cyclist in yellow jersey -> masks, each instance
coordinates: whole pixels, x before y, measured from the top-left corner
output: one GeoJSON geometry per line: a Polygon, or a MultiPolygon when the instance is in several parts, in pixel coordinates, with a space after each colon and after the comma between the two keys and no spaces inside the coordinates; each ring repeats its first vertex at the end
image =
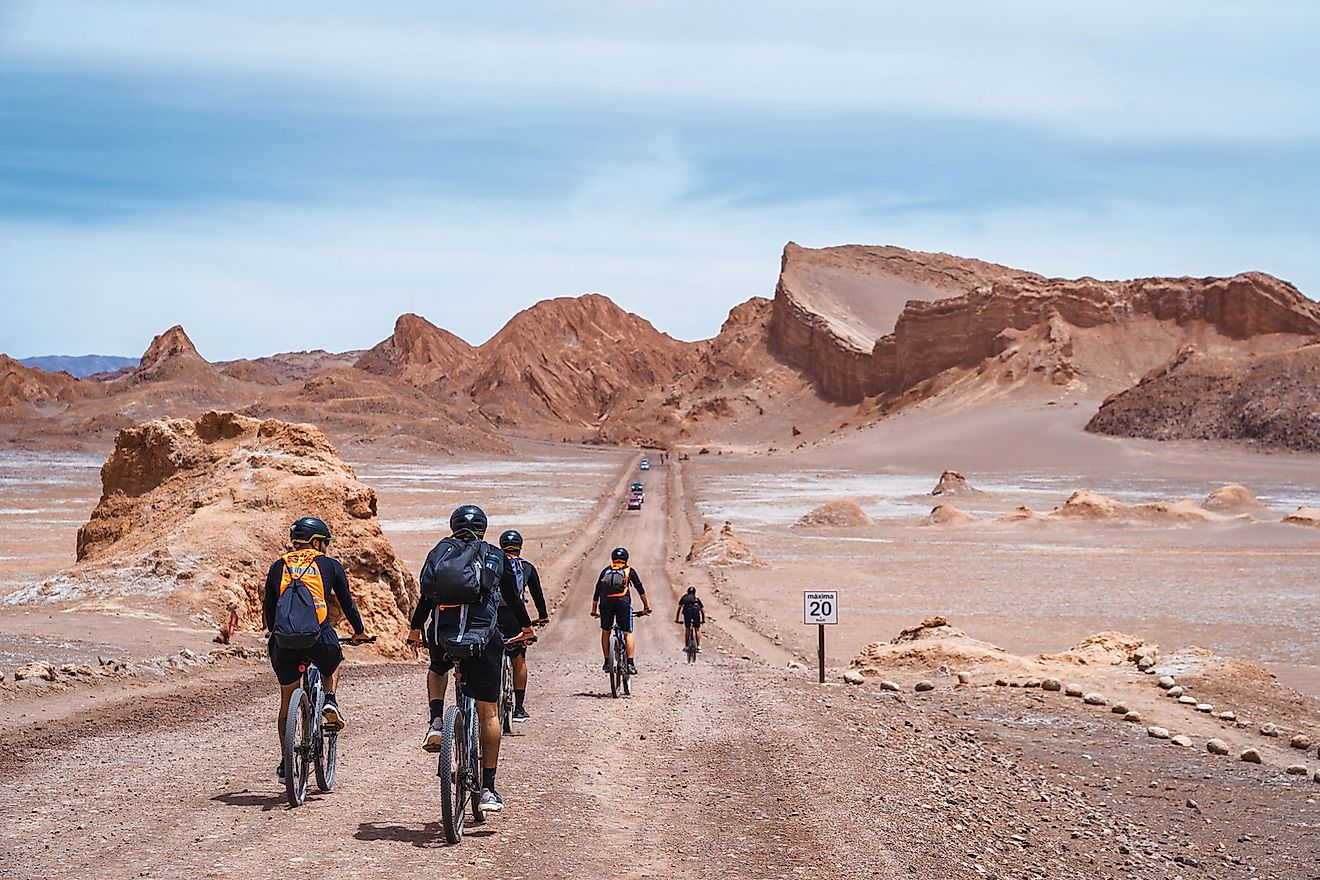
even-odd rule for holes
{"type": "MultiPolygon", "coordinates": [[[[280,687],[281,700],[278,715],[278,728],[282,754],[286,723],[291,697],[301,681],[300,662],[309,661],[318,668],[324,679],[326,691],[322,722],[329,728],[341,728],[347,723],[346,715],[337,703],[336,689],[339,666],[344,656],[337,633],[328,620],[327,597],[333,593],[354,633],[350,641],[358,643],[368,639],[359,613],[352,598],[344,569],[338,561],[323,554],[332,539],[328,525],[317,517],[303,517],[293,523],[290,530],[291,550],[271,565],[265,582],[263,616],[266,629],[274,632],[276,625],[276,609],[280,597],[295,579],[302,582],[311,594],[321,628],[316,643],[302,650],[290,650],[279,646],[274,636],[268,641],[268,653],[280,687]]],[[[275,773],[283,781],[285,770],[282,760],[275,773]]]]}

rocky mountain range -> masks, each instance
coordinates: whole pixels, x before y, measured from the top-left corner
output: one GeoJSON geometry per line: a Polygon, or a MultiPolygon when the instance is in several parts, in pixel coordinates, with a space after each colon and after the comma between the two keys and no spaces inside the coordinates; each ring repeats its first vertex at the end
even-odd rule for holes
{"type": "MultiPolygon", "coordinates": [[[[1320,306],[1280,279],[1254,272],[1228,278],[1056,279],[972,259],[886,247],[808,248],[787,244],[773,300],[756,297],[732,309],[718,336],[698,342],[676,340],[598,294],[544,300],[518,313],[491,339],[477,347],[417,315],[401,315],[391,336],[362,352],[288,352],[252,360],[210,363],[200,356],[181,326],[154,338],[136,366],[85,380],[0,358],[0,398],[11,443],[31,435],[29,420],[41,419],[44,433],[76,442],[107,443],[113,432],[147,418],[196,415],[212,408],[318,424],[338,441],[500,450],[509,434],[592,442],[665,444],[725,440],[765,444],[812,441],[845,422],[879,418],[917,402],[982,400],[1008,394],[1066,395],[1095,402],[1129,388],[1166,401],[1136,418],[1136,395],[1108,402],[1091,428],[1153,436],[1240,436],[1227,428],[1170,427],[1169,400],[1215,380],[1180,353],[1189,345],[1216,364],[1260,358],[1222,402],[1228,411],[1240,411],[1259,377],[1304,370],[1309,356],[1299,352],[1320,334],[1320,306]]],[[[1299,382],[1280,400],[1278,424],[1307,424],[1316,402],[1315,382],[1299,382]]],[[[1297,446],[1281,428],[1254,438],[1269,446],[1297,446]]],[[[1192,407],[1184,422],[1201,424],[1205,410],[1192,407]]]]}

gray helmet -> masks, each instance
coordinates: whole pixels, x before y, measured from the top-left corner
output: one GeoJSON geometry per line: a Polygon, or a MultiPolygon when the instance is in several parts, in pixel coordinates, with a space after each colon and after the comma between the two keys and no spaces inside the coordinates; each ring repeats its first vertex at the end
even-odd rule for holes
{"type": "Polygon", "coordinates": [[[475,505],[464,505],[455,509],[450,517],[449,523],[452,533],[456,535],[466,531],[478,538],[483,537],[488,524],[486,515],[482,509],[475,505]]]}
{"type": "Polygon", "coordinates": [[[316,539],[330,541],[333,537],[329,526],[320,518],[309,516],[296,520],[290,527],[290,538],[291,542],[306,543],[316,539]]]}

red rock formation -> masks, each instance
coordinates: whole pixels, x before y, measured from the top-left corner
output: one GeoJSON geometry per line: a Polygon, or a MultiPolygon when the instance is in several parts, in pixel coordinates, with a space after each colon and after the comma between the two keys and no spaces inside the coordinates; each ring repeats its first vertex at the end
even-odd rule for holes
{"type": "Polygon", "coordinates": [[[25,365],[19,361],[0,353],[0,409],[19,405],[38,405],[65,404],[91,393],[88,384],[64,372],[53,373],[25,365]]]}
{"type": "Polygon", "coordinates": [[[1087,431],[1160,440],[1179,439],[1247,440],[1266,447],[1320,451],[1320,344],[1311,344],[1281,353],[1252,357],[1210,355],[1188,346],[1166,364],[1145,376],[1137,385],[1108,398],[1088,424],[1087,431]]]}
{"type": "Polygon", "coordinates": [[[1134,379],[1193,339],[1221,346],[1246,340],[1267,350],[1295,344],[1320,330],[1320,307],[1285,282],[1257,272],[1221,279],[1147,279],[1118,282],[1054,279],[973,260],[887,248],[846,247],[814,251],[791,244],[785,249],[771,328],[771,350],[809,373],[825,396],[853,403],[869,396],[896,396],[953,369],[982,369],[994,359],[1003,365],[996,378],[1015,380],[1035,376],[1060,385],[1082,376],[1112,387],[1134,379]]]}
{"type": "Polygon", "coordinates": [[[213,380],[219,372],[198,353],[192,342],[181,325],[175,325],[164,333],[155,337],[141,358],[138,368],[131,374],[134,381],[139,383],[169,379],[213,380]]]}
{"type": "Polygon", "coordinates": [[[473,371],[476,350],[462,339],[414,314],[404,314],[398,318],[392,335],[362,355],[353,366],[376,375],[393,377],[438,396],[450,395],[459,388],[463,376],[473,371]]]}

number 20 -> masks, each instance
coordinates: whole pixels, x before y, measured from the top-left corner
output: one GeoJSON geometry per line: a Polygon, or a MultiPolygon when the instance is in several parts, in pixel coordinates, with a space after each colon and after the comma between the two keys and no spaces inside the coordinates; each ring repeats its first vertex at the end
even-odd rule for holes
{"type": "Polygon", "coordinates": [[[832,615],[832,602],[828,600],[811,600],[809,607],[809,615],[813,617],[828,617],[832,615]]]}

